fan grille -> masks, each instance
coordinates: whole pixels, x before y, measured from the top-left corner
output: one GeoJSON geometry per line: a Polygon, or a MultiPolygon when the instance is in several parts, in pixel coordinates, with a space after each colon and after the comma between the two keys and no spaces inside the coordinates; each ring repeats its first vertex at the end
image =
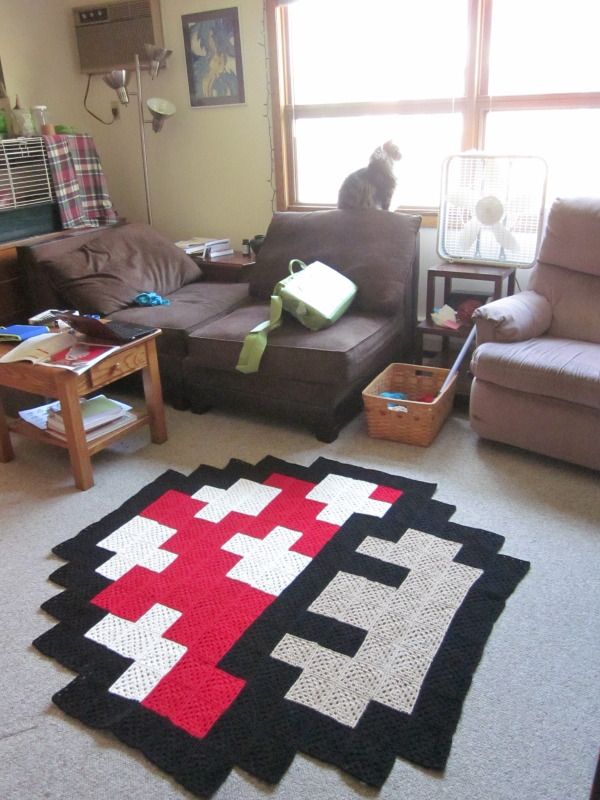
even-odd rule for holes
{"type": "Polygon", "coordinates": [[[531,156],[496,156],[484,154],[451,155],[444,163],[438,234],[438,254],[446,260],[525,267],[532,266],[536,258],[541,235],[547,168],[543,159],[531,156]]]}

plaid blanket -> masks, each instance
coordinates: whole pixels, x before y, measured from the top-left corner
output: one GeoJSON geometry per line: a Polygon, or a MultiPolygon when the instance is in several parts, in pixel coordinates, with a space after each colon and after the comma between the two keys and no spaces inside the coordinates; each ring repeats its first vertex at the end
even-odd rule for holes
{"type": "Polygon", "coordinates": [[[113,223],[118,220],[118,216],[112,205],[102,167],[92,137],[87,134],[43,136],[63,228],[73,228],[85,226],[99,226],[113,223]]]}

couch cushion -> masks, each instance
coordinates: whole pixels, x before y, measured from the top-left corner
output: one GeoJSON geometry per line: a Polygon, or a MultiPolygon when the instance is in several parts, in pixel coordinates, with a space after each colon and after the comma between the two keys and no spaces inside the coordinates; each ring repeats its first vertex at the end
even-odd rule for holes
{"type": "Polygon", "coordinates": [[[560,399],[600,410],[600,346],[591,343],[550,337],[542,337],[514,343],[485,343],[476,348],[471,363],[471,371],[478,380],[526,393],[560,399]]]}
{"type": "MultiPolygon", "coordinates": [[[[309,331],[294,319],[285,314],[282,326],[269,334],[267,347],[262,359],[258,375],[264,377],[275,376],[280,379],[292,379],[325,384],[350,383],[368,372],[368,365],[376,354],[397,340],[397,321],[387,316],[351,311],[329,328],[317,332],[309,331]]],[[[196,366],[204,369],[235,370],[244,337],[258,323],[268,318],[269,305],[265,303],[253,302],[192,332],[188,344],[189,357],[186,368],[192,369],[196,366]]]]}
{"type": "Polygon", "coordinates": [[[141,292],[152,291],[164,296],[169,295],[186,284],[200,279],[201,271],[194,261],[170,241],[149,226],[141,223],[134,223],[110,228],[70,252],[48,259],[46,263],[50,279],[58,293],[66,298],[71,305],[83,312],[108,314],[131,305],[136,295],[141,292]]]}
{"type": "Polygon", "coordinates": [[[238,283],[224,283],[194,282],[186,285],[168,296],[171,303],[165,306],[134,306],[110,314],[112,319],[120,319],[134,323],[156,326],[162,328],[162,334],[157,341],[158,350],[184,356],[187,352],[187,335],[196,328],[229,313],[234,309],[248,301],[248,284],[238,283]]]}
{"type": "Polygon", "coordinates": [[[418,245],[417,237],[422,217],[371,209],[347,210],[334,209],[314,212],[283,212],[275,214],[269,226],[266,237],[250,275],[250,294],[261,299],[268,299],[276,283],[288,275],[289,260],[296,257],[307,263],[318,260],[338,270],[352,280],[359,288],[353,308],[391,315],[403,306],[405,295],[412,285],[412,267],[418,245]]]}

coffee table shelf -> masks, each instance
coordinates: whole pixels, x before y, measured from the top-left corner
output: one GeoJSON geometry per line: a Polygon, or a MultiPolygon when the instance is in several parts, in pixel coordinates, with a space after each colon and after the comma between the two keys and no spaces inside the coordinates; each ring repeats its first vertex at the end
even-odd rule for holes
{"type": "MultiPolygon", "coordinates": [[[[93,455],[118,440],[149,424],[149,415],[134,409],[130,413],[136,416],[136,420],[131,420],[120,427],[97,437],[90,441],[86,440],[89,454],[93,455]]],[[[69,445],[66,440],[46,432],[19,418],[7,418],[7,424],[10,431],[44,443],[68,449],[69,445]]]]}

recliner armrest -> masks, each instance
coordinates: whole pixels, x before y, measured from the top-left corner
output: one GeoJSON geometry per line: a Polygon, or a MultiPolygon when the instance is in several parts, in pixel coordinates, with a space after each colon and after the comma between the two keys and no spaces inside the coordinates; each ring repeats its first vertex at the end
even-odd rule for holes
{"type": "Polygon", "coordinates": [[[552,317],[552,308],[548,300],[543,296],[533,291],[527,290],[514,295],[496,300],[476,309],[473,316],[476,327],[476,341],[478,345],[487,342],[510,342],[524,340],[542,335],[549,328],[552,317]]]}

